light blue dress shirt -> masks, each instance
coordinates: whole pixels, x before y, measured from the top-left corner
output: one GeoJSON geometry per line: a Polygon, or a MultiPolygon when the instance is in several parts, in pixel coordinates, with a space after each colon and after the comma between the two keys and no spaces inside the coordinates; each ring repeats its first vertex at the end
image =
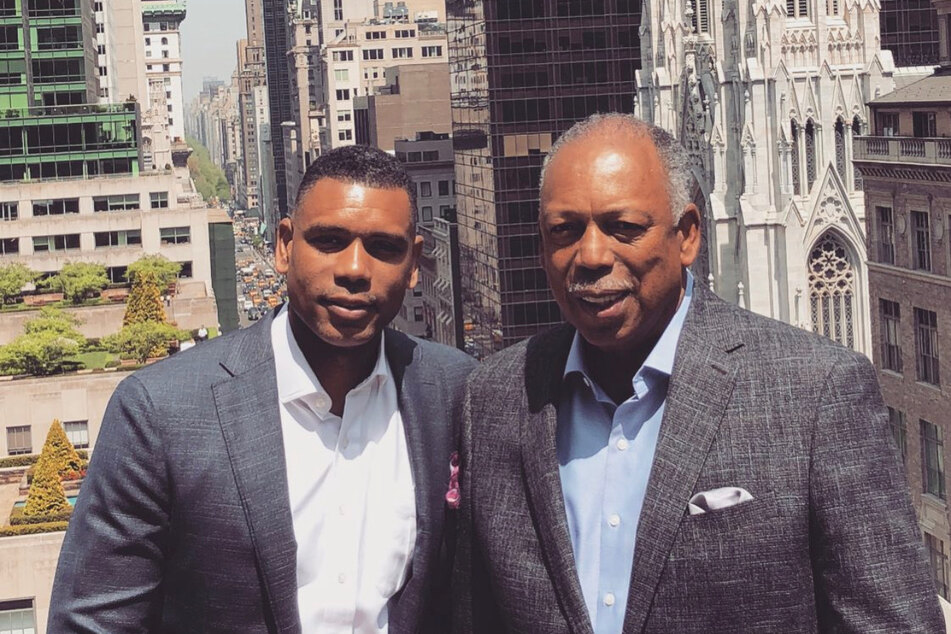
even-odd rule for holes
{"type": "Polygon", "coordinates": [[[585,366],[580,335],[576,333],[565,368],[565,389],[559,401],[558,416],[557,449],[570,536],[585,603],[596,634],[614,634],[622,631],[631,577],[637,529],[653,461],[677,345],[692,296],[694,279],[688,270],[685,294],[676,313],[632,381],[634,394],[619,406],[594,382],[585,366]]]}

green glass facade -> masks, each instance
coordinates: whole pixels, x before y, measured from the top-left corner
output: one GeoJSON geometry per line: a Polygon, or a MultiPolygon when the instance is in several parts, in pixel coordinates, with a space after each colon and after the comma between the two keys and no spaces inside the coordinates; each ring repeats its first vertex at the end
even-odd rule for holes
{"type": "Polygon", "coordinates": [[[109,106],[98,106],[94,14],[89,0],[0,0],[0,182],[45,179],[82,178],[106,174],[137,174],[139,167],[139,122],[137,104],[132,103],[109,106]]]}

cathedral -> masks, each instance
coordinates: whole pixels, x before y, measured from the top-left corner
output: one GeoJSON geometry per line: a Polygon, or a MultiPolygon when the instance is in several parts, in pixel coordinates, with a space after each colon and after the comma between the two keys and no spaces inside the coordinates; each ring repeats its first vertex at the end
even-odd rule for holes
{"type": "Polygon", "coordinates": [[[694,199],[705,217],[705,240],[694,273],[721,296],[754,311],[817,332],[871,356],[864,198],[860,173],[852,168],[852,139],[869,131],[867,102],[894,89],[892,53],[880,49],[879,0],[652,0],[644,2],[641,35],[642,68],[638,76],[637,115],[674,133],[690,151],[695,176],[694,199]]]}

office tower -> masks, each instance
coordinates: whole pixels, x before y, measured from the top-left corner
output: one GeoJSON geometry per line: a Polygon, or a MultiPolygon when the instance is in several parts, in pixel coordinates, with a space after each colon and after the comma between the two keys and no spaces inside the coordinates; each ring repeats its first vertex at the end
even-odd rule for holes
{"type": "Polygon", "coordinates": [[[288,48],[286,2],[282,0],[261,0],[267,75],[266,82],[269,93],[270,123],[277,206],[280,218],[288,214],[288,201],[285,150],[282,134],[282,123],[292,120],[291,107],[292,92],[290,87],[289,70],[286,57],[288,48]]]}
{"type": "Polygon", "coordinates": [[[164,107],[168,133],[171,143],[184,143],[184,114],[182,83],[182,62],[180,26],[186,15],[185,0],[170,1],[166,0],[141,0],[145,49],[146,72],[150,100],[158,100],[164,107]]]}
{"type": "Polygon", "coordinates": [[[937,65],[939,58],[939,39],[937,13],[930,0],[881,0],[881,48],[891,50],[896,67],[937,65]]]}
{"type": "Polygon", "coordinates": [[[640,0],[600,0],[591,3],[562,0],[448,0],[447,5],[453,127],[463,309],[467,351],[480,357],[512,344],[560,321],[560,312],[550,294],[545,276],[538,263],[538,181],[542,160],[556,138],[577,121],[592,113],[610,111],[633,112],[636,98],[635,72],[640,66],[640,0]]]}

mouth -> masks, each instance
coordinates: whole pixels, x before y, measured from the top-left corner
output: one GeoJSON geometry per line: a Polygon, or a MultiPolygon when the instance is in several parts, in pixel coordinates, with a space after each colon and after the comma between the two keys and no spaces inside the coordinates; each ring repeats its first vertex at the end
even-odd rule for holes
{"type": "Polygon", "coordinates": [[[346,321],[358,321],[367,318],[373,310],[374,306],[373,302],[361,299],[341,297],[324,298],[321,302],[333,316],[346,321]]]}
{"type": "Polygon", "coordinates": [[[612,291],[607,292],[576,294],[573,296],[580,307],[586,312],[600,318],[608,318],[613,317],[621,313],[623,308],[622,305],[625,299],[630,295],[630,291],[612,291]]]}

